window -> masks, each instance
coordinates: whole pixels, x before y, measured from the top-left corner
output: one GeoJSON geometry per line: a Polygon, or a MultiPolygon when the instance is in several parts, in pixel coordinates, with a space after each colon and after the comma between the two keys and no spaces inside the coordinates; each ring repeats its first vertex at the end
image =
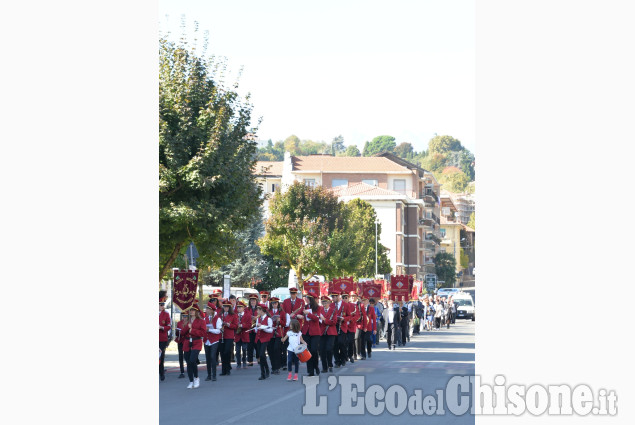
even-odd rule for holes
{"type": "Polygon", "coordinates": [[[332,187],[344,186],[348,186],[348,180],[346,179],[333,179],[332,182],[332,187]]]}
{"type": "Polygon", "coordinates": [[[274,192],[279,188],[279,184],[272,184],[272,190],[270,191],[274,192]]]}
{"type": "Polygon", "coordinates": [[[315,179],[304,179],[304,184],[310,187],[315,187],[316,185],[315,179]]]}
{"type": "Polygon", "coordinates": [[[406,188],[406,183],[405,179],[395,179],[393,183],[393,190],[400,193],[405,194],[406,188]]]}
{"type": "Polygon", "coordinates": [[[442,229],[444,228],[440,229],[440,233],[442,238],[445,238],[446,234],[446,229],[442,229]]]}
{"type": "Polygon", "coordinates": [[[362,179],[362,182],[369,185],[374,186],[378,186],[378,180],[376,179],[362,179]]]}

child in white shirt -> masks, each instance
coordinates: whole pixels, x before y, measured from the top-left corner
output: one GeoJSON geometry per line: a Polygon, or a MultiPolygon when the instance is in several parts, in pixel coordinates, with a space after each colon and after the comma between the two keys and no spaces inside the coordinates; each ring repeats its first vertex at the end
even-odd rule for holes
{"type": "Polygon", "coordinates": [[[290,322],[290,329],[287,333],[281,340],[282,344],[289,338],[289,344],[287,350],[288,355],[287,364],[287,368],[289,372],[287,379],[287,381],[291,381],[292,377],[292,365],[293,363],[295,373],[293,377],[294,382],[298,380],[299,359],[296,354],[295,350],[299,344],[306,344],[302,337],[300,324],[297,319],[292,319],[290,322]]]}

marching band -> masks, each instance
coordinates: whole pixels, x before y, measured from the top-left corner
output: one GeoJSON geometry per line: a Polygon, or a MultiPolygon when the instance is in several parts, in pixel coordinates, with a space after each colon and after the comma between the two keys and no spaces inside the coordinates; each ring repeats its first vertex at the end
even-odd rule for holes
{"type": "MultiPolygon", "coordinates": [[[[290,288],[290,297],[282,302],[265,291],[260,292],[260,303],[257,294],[250,295],[248,305],[236,299],[221,299],[220,291],[212,292],[203,314],[197,302],[181,314],[181,319],[176,326],[175,341],[179,349],[180,378],[185,378],[183,360],[187,366],[188,388],[198,388],[200,384],[198,373],[198,358],[200,351],[204,349],[207,374],[206,381],[216,381],[216,373],[219,357],[221,365],[221,376],[230,376],[234,354],[237,369],[245,369],[254,366],[254,353],[260,368],[259,380],[266,380],[272,375],[279,375],[281,370],[289,370],[288,380],[292,379],[292,366],[296,370],[293,380],[297,380],[297,359],[306,363],[308,376],[314,376],[332,371],[356,360],[364,360],[371,357],[372,340],[371,335],[377,335],[377,318],[374,298],[359,297],[356,292],[342,293],[336,288],[327,296],[315,297],[313,293],[303,292],[303,299],[298,299],[298,289],[290,288]]],[[[169,339],[170,317],[164,309],[166,298],[164,290],[160,294],[160,379],[165,380],[163,360],[169,339]]]]}

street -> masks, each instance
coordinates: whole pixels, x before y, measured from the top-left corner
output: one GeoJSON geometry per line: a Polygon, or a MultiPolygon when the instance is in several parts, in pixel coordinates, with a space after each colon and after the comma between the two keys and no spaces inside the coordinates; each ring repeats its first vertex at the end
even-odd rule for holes
{"type": "MultiPolygon", "coordinates": [[[[474,322],[467,320],[458,320],[451,328],[414,335],[405,347],[398,347],[396,351],[387,351],[386,340],[381,340],[379,348],[374,348],[371,359],[350,363],[332,373],[320,374],[317,389],[317,397],[326,396],[327,414],[303,415],[303,407],[307,401],[306,389],[301,377],[306,374],[306,365],[300,364],[300,381],[286,381],[287,373],[282,370],[280,375],[273,375],[264,381],[257,381],[260,373],[257,364],[247,369],[237,369],[234,364],[230,376],[220,376],[220,365],[217,382],[205,381],[206,373],[204,364],[199,365],[200,388],[187,390],[188,379],[178,379],[178,354],[168,352],[166,356],[166,380],[160,383],[160,420],[162,424],[208,423],[225,424],[256,420],[261,424],[299,423],[323,423],[330,420],[334,423],[359,424],[377,423],[392,419],[393,415],[386,409],[375,417],[366,409],[363,415],[339,414],[338,409],[342,401],[342,386],[332,385],[333,389],[329,390],[328,376],[336,375],[342,383],[342,376],[364,376],[366,382],[357,397],[364,397],[364,390],[376,383],[386,390],[392,385],[400,384],[410,397],[415,389],[423,389],[423,396],[434,395],[436,390],[444,389],[449,379],[455,375],[474,375],[474,322]]],[[[446,409],[444,415],[414,416],[406,409],[399,417],[399,423],[415,423],[474,424],[474,417],[468,413],[457,417],[446,409]]],[[[313,394],[312,405],[319,403],[313,394]]],[[[204,353],[199,357],[204,363],[204,353]]]]}

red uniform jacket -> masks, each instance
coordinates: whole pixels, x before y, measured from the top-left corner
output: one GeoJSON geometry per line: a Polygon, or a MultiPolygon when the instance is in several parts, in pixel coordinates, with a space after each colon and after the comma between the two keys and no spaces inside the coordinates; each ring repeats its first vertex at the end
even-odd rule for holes
{"type": "Polygon", "coordinates": [[[289,298],[284,300],[282,304],[282,308],[286,314],[290,315],[290,319],[295,319],[297,314],[301,314],[304,308],[303,305],[304,303],[302,299],[296,296],[295,303],[292,303],[292,300],[289,298]],[[303,307],[298,313],[293,314],[299,307],[303,307]]]}
{"type": "Polygon", "coordinates": [[[235,331],[238,326],[238,318],[236,314],[227,314],[226,316],[224,312],[220,314],[224,322],[230,323],[224,326],[223,337],[224,340],[230,339],[234,339],[235,335],[235,331]]]}
{"type": "Polygon", "coordinates": [[[159,317],[159,326],[163,326],[164,328],[163,330],[159,329],[159,341],[162,342],[168,341],[168,332],[171,328],[171,323],[170,316],[168,312],[164,310],[164,311],[160,312],[159,317]]]}
{"type": "Polygon", "coordinates": [[[320,315],[324,315],[324,309],[319,305],[317,312],[312,312],[307,314],[307,318],[311,320],[306,320],[307,331],[308,335],[313,336],[317,336],[321,335],[321,328],[319,320],[320,320],[320,315]]]}
{"type": "Polygon", "coordinates": [[[268,311],[272,316],[276,315],[280,315],[279,325],[273,324],[275,327],[275,329],[273,337],[282,338],[286,333],[286,326],[287,314],[284,310],[280,310],[274,311],[273,309],[268,311]]]}
{"type": "Polygon", "coordinates": [[[236,335],[235,340],[237,342],[249,342],[250,334],[247,330],[251,329],[251,324],[252,318],[251,314],[246,310],[243,315],[241,319],[237,313],[238,321],[241,325],[241,332],[236,335]]]}
{"type": "Polygon", "coordinates": [[[183,343],[182,330],[186,325],[184,322],[184,320],[182,320],[177,323],[176,329],[175,342],[176,340],[177,344],[181,344],[183,343]]]}
{"type": "MultiPolygon", "coordinates": [[[[204,343],[209,341],[212,344],[219,341],[221,337],[221,333],[215,334],[206,329],[206,335],[204,339],[204,343]]],[[[211,319],[208,314],[208,316],[205,320],[206,324],[213,324],[216,329],[220,325],[222,328],[222,319],[220,324],[218,321],[222,317],[216,313],[211,319]]]]}
{"type": "MultiPolygon", "coordinates": [[[[340,306],[339,308],[335,314],[335,320],[338,320],[338,317],[346,317],[347,314],[348,316],[349,306],[348,308],[348,303],[346,302],[341,301],[340,306]]],[[[345,318],[344,320],[340,321],[340,332],[342,333],[346,333],[347,331],[347,322],[345,318]]],[[[337,309],[337,304],[333,303],[336,307],[337,309]]],[[[337,327],[336,325],[336,329],[337,331],[337,327]]]]}
{"type": "Polygon", "coordinates": [[[347,332],[356,332],[356,322],[359,317],[360,313],[357,307],[356,303],[349,302],[347,308],[348,306],[348,313],[345,317],[346,325],[346,329],[342,326],[342,332],[346,331],[347,332]]]}
{"type": "MultiPolygon", "coordinates": [[[[362,302],[357,307],[358,311],[360,312],[361,318],[356,324],[356,329],[358,329],[362,331],[366,331],[367,321],[367,315],[366,310],[362,302]]],[[[358,314],[358,318],[360,317],[358,314]]]]}
{"type": "Polygon", "coordinates": [[[196,318],[192,323],[191,330],[188,323],[182,331],[181,334],[185,339],[183,345],[183,351],[197,350],[201,350],[203,345],[203,337],[205,337],[206,331],[206,324],[204,319],[200,319],[196,318]]]}
{"type": "MultiPolygon", "coordinates": [[[[256,337],[256,342],[268,343],[272,337],[272,333],[269,333],[259,329],[255,332],[257,332],[256,337]]],[[[271,324],[272,324],[272,322],[271,318],[265,315],[263,318],[259,317],[256,324],[258,326],[263,325],[267,326],[271,324]]]]}
{"type": "Polygon", "coordinates": [[[328,310],[324,310],[323,316],[324,314],[325,319],[322,324],[322,335],[326,334],[327,335],[337,335],[337,313],[336,308],[334,303],[330,303],[328,310]]]}
{"type": "Polygon", "coordinates": [[[369,304],[368,306],[362,308],[365,313],[366,317],[366,324],[365,331],[376,331],[377,329],[377,319],[376,315],[375,308],[369,304]]]}

